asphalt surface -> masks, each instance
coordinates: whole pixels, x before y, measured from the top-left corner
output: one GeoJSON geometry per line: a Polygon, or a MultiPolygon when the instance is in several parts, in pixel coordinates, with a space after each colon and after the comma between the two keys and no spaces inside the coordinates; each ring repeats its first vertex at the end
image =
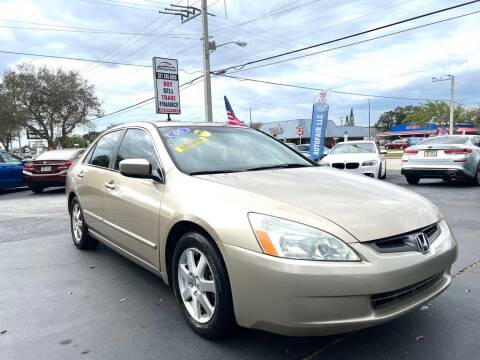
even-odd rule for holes
{"type": "Polygon", "coordinates": [[[387,324],[349,334],[325,337],[289,338],[252,330],[238,329],[227,339],[216,342],[204,340],[190,330],[180,314],[171,290],[160,279],[104,246],[94,251],[79,251],[72,245],[63,189],[54,189],[41,194],[34,194],[28,191],[13,191],[0,194],[0,360],[29,359],[116,359],[391,359],[480,359],[479,335],[480,330],[480,188],[474,188],[458,183],[445,183],[441,181],[422,181],[418,186],[409,186],[395,169],[390,171],[387,181],[409,188],[429,198],[442,210],[459,242],[459,256],[452,273],[458,274],[448,290],[429,304],[387,324]]]}

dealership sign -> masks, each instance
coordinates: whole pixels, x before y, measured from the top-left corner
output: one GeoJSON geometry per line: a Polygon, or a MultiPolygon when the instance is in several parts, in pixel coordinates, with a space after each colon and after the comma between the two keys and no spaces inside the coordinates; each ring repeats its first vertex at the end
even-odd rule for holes
{"type": "Polygon", "coordinates": [[[180,103],[179,83],[178,74],[178,61],[175,59],[171,59],[155,57],[153,59],[153,70],[155,89],[155,101],[156,113],[161,114],[181,114],[180,103]]]}
{"type": "Polygon", "coordinates": [[[326,128],[328,121],[328,114],[329,106],[327,102],[327,94],[325,91],[321,91],[318,96],[313,106],[312,115],[311,127],[310,142],[310,156],[312,160],[316,160],[320,158],[323,154],[325,143],[326,128]]]}

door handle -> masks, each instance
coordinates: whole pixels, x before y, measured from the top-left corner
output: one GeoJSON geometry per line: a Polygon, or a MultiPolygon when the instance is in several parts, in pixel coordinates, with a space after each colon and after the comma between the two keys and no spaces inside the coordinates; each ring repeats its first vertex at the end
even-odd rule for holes
{"type": "Polygon", "coordinates": [[[76,174],[78,176],[76,177],[83,178],[84,176],[84,170],[82,170],[76,174]]]}
{"type": "Polygon", "coordinates": [[[112,190],[116,188],[116,186],[113,180],[110,181],[103,184],[105,185],[103,186],[107,187],[107,188],[112,190]]]}

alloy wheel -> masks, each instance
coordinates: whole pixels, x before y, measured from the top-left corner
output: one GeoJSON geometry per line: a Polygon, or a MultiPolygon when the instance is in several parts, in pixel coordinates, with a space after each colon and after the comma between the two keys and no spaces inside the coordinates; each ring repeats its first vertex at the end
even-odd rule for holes
{"type": "Polygon", "coordinates": [[[72,210],[71,220],[72,222],[73,235],[75,243],[79,244],[82,238],[83,230],[83,218],[81,209],[78,203],[75,203],[72,210]]]}
{"type": "Polygon", "coordinates": [[[183,251],[180,257],[178,265],[178,283],[181,297],[185,307],[192,318],[199,323],[206,323],[211,320],[215,312],[216,302],[216,287],[211,267],[206,256],[202,252],[195,248],[188,248],[183,251]]]}

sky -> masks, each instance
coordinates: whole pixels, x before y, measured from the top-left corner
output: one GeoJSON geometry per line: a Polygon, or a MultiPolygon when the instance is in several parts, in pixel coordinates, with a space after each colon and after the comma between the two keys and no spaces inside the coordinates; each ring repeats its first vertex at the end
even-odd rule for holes
{"type": "MultiPolygon", "coordinates": [[[[455,75],[456,101],[469,107],[478,104],[480,59],[480,13],[339,49],[332,48],[396,31],[480,10],[480,2],[351,39],[337,42],[297,54],[301,55],[321,50],[325,52],[295,60],[249,70],[247,66],[230,75],[327,90],[330,108],[329,118],[338,123],[353,108],[357,125],[368,125],[368,99],[371,107],[371,124],[375,123],[381,114],[396,107],[422,103],[417,100],[404,100],[334,93],[338,91],[372,95],[424,99],[450,99],[450,81],[432,82],[432,76],[455,75]]],[[[159,14],[159,10],[170,5],[168,1],[138,0],[0,0],[0,51],[33,53],[144,65],[150,65],[154,56],[178,59],[180,83],[185,83],[202,74],[202,28],[201,16],[182,24],[179,17],[159,14]],[[107,31],[102,33],[58,31],[91,29],[107,31]]],[[[229,44],[220,47],[211,54],[211,70],[217,70],[334,39],[458,4],[465,0],[338,0],[334,2],[325,0],[209,0],[209,37],[218,44],[239,41],[248,42],[246,47],[229,44]]],[[[311,117],[312,103],[319,91],[285,87],[214,76],[212,80],[213,117],[216,122],[227,121],[223,97],[227,96],[238,117],[248,121],[250,108],[253,122],[270,122],[311,117]]],[[[78,71],[89,83],[93,84],[107,114],[154,96],[152,68],[121,65],[112,65],[0,53],[0,72],[13,68],[23,62],[78,71]]],[[[181,90],[181,115],[171,116],[174,121],[204,121],[203,81],[201,81],[181,90]]],[[[165,115],[155,113],[153,102],[130,110],[95,120],[96,129],[101,130],[112,124],[136,121],[155,121],[167,119],[165,115]]],[[[172,0],[175,4],[200,6],[200,0],[172,0]]]]}

